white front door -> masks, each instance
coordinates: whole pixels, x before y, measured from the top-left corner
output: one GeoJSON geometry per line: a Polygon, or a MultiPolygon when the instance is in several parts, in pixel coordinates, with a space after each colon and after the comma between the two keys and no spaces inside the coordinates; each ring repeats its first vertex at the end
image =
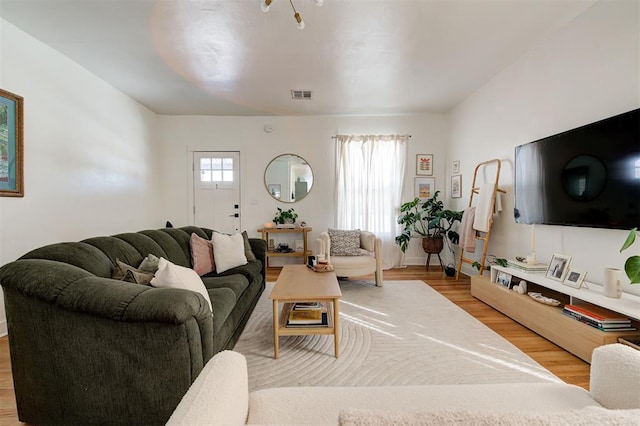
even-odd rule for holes
{"type": "Polygon", "coordinates": [[[235,233],[240,231],[240,215],[239,152],[219,152],[197,151],[193,153],[194,189],[193,223],[197,226],[208,228],[225,233],[235,233]]]}

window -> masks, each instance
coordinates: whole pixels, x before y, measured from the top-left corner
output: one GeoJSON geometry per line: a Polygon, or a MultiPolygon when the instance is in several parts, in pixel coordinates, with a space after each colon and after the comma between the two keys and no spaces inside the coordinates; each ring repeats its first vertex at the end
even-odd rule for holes
{"type": "Polygon", "coordinates": [[[233,182],[234,178],[233,167],[233,158],[200,158],[200,182],[233,182]]]}
{"type": "Polygon", "coordinates": [[[336,191],[336,226],[341,229],[358,229],[370,231],[383,240],[383,268],[387,269],[400,264],[400,258],[393,255],[400,252],[393,249],[398,228],[396,220],[397,209],[401,202],[406,158],[406,149],[408,136],[337,136],[336,191]]]}

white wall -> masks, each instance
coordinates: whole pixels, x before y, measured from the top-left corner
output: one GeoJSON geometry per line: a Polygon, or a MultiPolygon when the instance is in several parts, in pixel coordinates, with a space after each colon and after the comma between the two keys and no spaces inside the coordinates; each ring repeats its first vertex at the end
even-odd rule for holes
{"type": "MultiPolygon", "coordinates": [[[[513,217],[513,172],[514,146],[532,141],[640,107],[640,3],[633,1],[601,1],[561,29],[547,36],[539,45],[503,71],[451,112],[451,141],[446,155],[452,160],[460,159],[463,178],[463,199],[454,201],[459,209],[466,207],[474,167],[477,162],[492,158],[503,159],[501,186],[508,191],[504,204],[504,211],[495,222],[489,252],[497,256],[506,258],[529,254],[531,225],[515,224],[513,217]]],[[[622,255],[618,251],[627,235],[627,231],[536,225],[536,253],[538,259],[548,262],[554,252],[573,256],[571,267],[588,272],[587,281],[603,284],[603,271],[605,267],[623,268],[624,260],[633,253],[629,249],[622,255]]],[[[640,285],[630,286],[625,276],[625,291],[640,294],[640,285]]],[[[634,252],[640,253],[637,244],[634,252]]]]}
{"type": "MultiPolygon", "coordinates": [[[[444,151],[448,137],[448,122],[445,115],[406,115],[401,116],[349,117],[322,116],[318,117],[216,117],[194,116],[160,116],[160,131],[162,141],[163,173],[163,185],[166,197],[163,211],[176,227],[192,222],[189,201],[192,190],[190,182],[192,151],[203,150],[239,150],[241,158],[241,225],[251,236],[258,237],[257,229],[264,223],[271,221],[278,207],[292,206],[299,215],[298,221],[306,221],[313,229],[309,236],[313,250],[318,233],[334,225],[334,206],[335,142],[331,137],[338,134],[412,134],[408,151],[405,193],[405,201],[413,198],[416,153],[433,153],[437,189],[444,189],[444,151]],[[284,153],[292,153],[300,155],[308,161],[314,173],[314,184],[309,194],[302,200],[293,204],[287,204],[276,201],[266,191],[263,178],[265,168],[274,157],[284,153]],[[266,123],[273,127],[272,133],[267,133],[262,129],[266,123]]],[[[405,263],[423,263],[425,256],[418,244],[407,253],[405,263]]]]}
{"type": "MultiPolygon", "coordinates": [[[[0,18],[0,87],[24,98],[25,198],[0,198],[0,265],[13,260],[30,250],[46,244],[163,226],[159,212],[159,184],[157,176],[157,152],[153,149],[156,115],[51,48],[43,44],[0,18]]],[[[0,334],[6,333],[4,303],[0,300],[0,334]]]]}

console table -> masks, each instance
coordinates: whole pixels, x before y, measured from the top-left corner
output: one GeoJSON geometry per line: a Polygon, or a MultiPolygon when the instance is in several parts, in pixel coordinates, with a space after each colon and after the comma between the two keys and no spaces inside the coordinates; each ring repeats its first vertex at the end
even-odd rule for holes
{"type": "Polygon", "coordinates": [[[267,251],[266,256],[267,267],[270,266],[269,261],[270,257],[298,257],[302,258],[303,263],[306,263],[306,256],[311,255],[311,251],[308,250],[307,235],[313,229],[309,227],[297,227],[295,228],[262,228],[257,230],[262,234],[262,239],[268,243],[269,238],[269,234],[294,234],[298,233],[302,234],[303,246],[303,252],[298,252],[294,251],[289,253],[283,253],[272,251],[267,251]]]}
{"type": "Polygon", "coordinates": [[[471,295],[568,351],[590,363],[593,349],[599,346],[617,342],[618,337],[627,337],[639,335],[640,331],[604,332],[562,314],[562,306],[566,304],[585,305],[593,305],[608,309],[630,318],[634,327],[640,330],[640,296],[623,293],[620,299],[609,298],[603,295],[601,286],[589,284],[590,288],[576,289],[547,278],[542,274],[532,274],[515,269],[491,265],[491,276],[480,275],[471,277],[471,295]],[[537,302],[526,294],[519,294],[497,283],[496,279],[497,271],[501,271],[511,274],[513,278],[527,280],[527,291],[539,292],[546,296],[559,300],[562,305],[555,307],[537,302]]]}

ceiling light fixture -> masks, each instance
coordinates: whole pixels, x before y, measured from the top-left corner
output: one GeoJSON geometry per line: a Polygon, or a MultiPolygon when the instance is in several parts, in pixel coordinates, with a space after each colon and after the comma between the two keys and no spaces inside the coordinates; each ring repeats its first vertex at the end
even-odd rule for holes
{"type": "MultiPolygon", "coordinates": [[[[301,30],[305,28],[305,24],[300,14],[296,10],[292,0],[289,1],[294,12],[294,18],[297,23],[297,27],[301,30]]],[[[261,3],[261,9],[264,13],[268,12],[273,1],[274,0],[263,0],[261,3]]],[[[324,0],[313,0],[318,7],[322,6],[324,0]]]]}

